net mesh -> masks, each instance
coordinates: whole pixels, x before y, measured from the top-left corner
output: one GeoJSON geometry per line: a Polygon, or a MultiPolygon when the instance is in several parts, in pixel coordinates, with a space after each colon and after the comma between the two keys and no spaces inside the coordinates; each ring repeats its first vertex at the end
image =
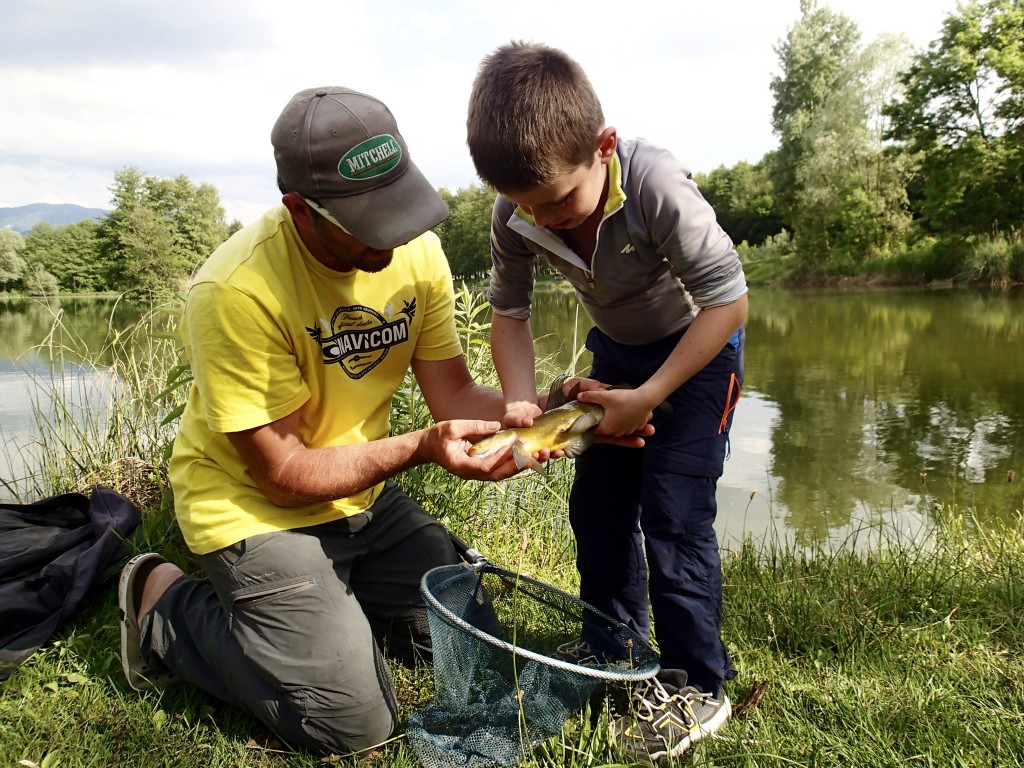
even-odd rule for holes
{"type": "Polygon", "coordinates": [[[513,766],[534,746],[560,732],[568,717],[581,710],[592,693],[607,682],[644,680],[655,675],[659,668],[657,655],[639,634],[568,593],[485,562],[435,567],[422,578],[421,591],[426,602],[434,658],[435,699],[411,714],[407,725],[408,737],[425,768],[449,768],[453,766],[513,766]],[[552,657],[561,644],[583,638],[594,652],[578,662],[552,657]]]}

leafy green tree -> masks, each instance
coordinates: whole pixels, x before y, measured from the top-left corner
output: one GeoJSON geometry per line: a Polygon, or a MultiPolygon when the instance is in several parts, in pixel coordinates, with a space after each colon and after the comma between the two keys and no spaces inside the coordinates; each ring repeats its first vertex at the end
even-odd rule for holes
{"type": "Polygon", "coordinates": [[[173,233],[158,212],[147,206],[139,205],[128,211],[119,233],[119,240],[124,252],[131,256],[118,263],[116,274],[116,284],[121,290],[159,292],[178,282],[187,274],[188,264],[179,258],[173,233]]]}
{"type": "Polygon", "coordinates": [[[453,193],[443,188],[439,191],[449,208],[449,217],[437,230],[454,276],[465,279],[477,279],[489,273],[491,264],[490,249],[490,222],[495,192],[489,187],[475,184],[453,193]]]}
{"type": "Polygon", "coordinates": [[[21,253],[24,248],[24,240],[20,233],[5,227],[0,229],[0,290],[5,291],[13,284],[21,279],[25,271],[26,263],[21,253]]]}
{"type": "Polygon", "coordinates": [[[192,271],[203,262],[211,252],[227,238],[228,234],[224,211],[215,188],[207,183],[196,186],[183,174],[172,179],[146,178],[148,205],[154,207],[169,224],[174,240],[174,261],[184,266],[185,271],[192,271]]]}
{"type": "Polygon", "coordinates": [[[801,19],[790,28],[786,37],[775,48],[782,73],[772,78],[770,86],[775,100],[772,116],[772,126],[780,142],[773,166],[776,190],[784,212],[788,214],[795,208],[799,187],[798,171],[809,148],[806,136],[828,104],[835,104],[837,96],[849,101],[846,94],[851,84],[851,63],[859,47],[860,33],[855,23],[847,17],[825,8],[818,8],[816,0],[800,0],[801,19]]]}
{"type": "Polygon", "coordinates": [[[858,157],[864,156],[867,144],[866,113],[860,76],[860,33],[855,23],[843,15],[817,6],[816,0],[800,0],[801,17],[776,48],[782,72],[770,82],[775,101],[771,123],[781,142],[773,165],[776,194],[795,235],[798,255],[806,262],[829,262],[837,237],[843,202],[855,187],[854,176],[858,157]]]}
{"type": "Polygon", "coordinates": [[[783,227],[783,221],[776,202],[770,171],[772,156],[771,153],[755,165],[742,161],[731,168],[720,166],[708,174],[696,174],[695,179],[703,195],[714,208],[719,222],[725,230],[736,243],[745,242],[751,245],[761,245],[770,237],[779,233],[783,227]]]}
{"type": "Polygon", "coordinates": [[[940,37],[931,43],[927,51],[916,56],[902,79],[905,94],[885,108],[891,124],[888,134],[916,157],[919,165],[915,182],[913,203],[927,231],[965,235],[1020,228],[1024,221],[1024,70],[1024,0],[970,0],[945,19],[940,37]]]}
{"type": "Polygon", "coordinates": [[[867,74],[866,93],[871,150],[864,185],[871,211],[871,223],[863,225],[847,224],[847,232],[875,232],[874,243],[877,249],[899,249],[906,242],[912,226],[911,210],[907,190],[913,176],[913,162],[906,154],[896,150],[887,139],[890,123],[885,107],[892,101],[902,97],[903,87],[901,77],[909,66],[912,58],[912,46],[907,36],[885,34],[874,41],[864,50],[865,70],[867,74]]]}
{"type": "Polygon", "coordinates": [[[156,292],[172,290],[228,236],[217,190],[208,184],[194,185],[184,175],[170,179],[143,176],[139,169],[129,166],[117,172],[111,189],[113,209],[101,223],[97,232],[101,256],[108,266],[108,279],[112,288],[124,291],[145,291],[156,292]]]}
{"type": "Polygon", "coordinates": [[[892,48],[892,39],[866,48],[861,45],[859,28],[849,18],[817,5],[816,0],[801,0],[801,17],[776,48],[782,73],[770,83],[775,98],[772,125],[781,142],[772,165],[776,197],[788,225],[793,229],[798,257],[805,264],[816,268],[834,260],[859,261],[870,253],[884,251],[902,238],[909,223],[902,182],[905,174],[883,149],[869,122],[880,113],[872,91],[897,64],[894,56],[885,59],[881,51],[892,48]]]}
{"type": "Polygon", "coordinates": [[[32,296],[55,296],[59,294],[60,290],[59,284],[57,278],[44,269],[42,266],[37,264],[27,268],[26,273],[23,279],[24,289],[26,293],[32,296]]]}
{"type": "Polygon", "coordinates": [[[96,235],[99,226],[92,220],[85,220],[74,224],[57,227],[46,222],[37,223],[25,239],[25,258],[30,266],[39,266],[56,278],[62,291],[74,293],[99,291],[103,289],[105,281],[105,269],[100,256],[99,245],[96,235]]]}

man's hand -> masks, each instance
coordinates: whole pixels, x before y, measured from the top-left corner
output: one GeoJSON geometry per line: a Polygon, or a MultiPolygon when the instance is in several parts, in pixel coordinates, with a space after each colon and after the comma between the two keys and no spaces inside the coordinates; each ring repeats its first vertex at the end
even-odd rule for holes
{"type": "Polygon", "coordinates": [[[468,451],[475,442],[498,431],[502,427],[499,422],[471,420],[452,420],[438,423],[424,431],[424,455],[427,460],[441,466],[453,474],[463,479],[492,481],[503,480],[520,472],[513,457],[511,447],[487,456],[469,456],[468,451]]]}

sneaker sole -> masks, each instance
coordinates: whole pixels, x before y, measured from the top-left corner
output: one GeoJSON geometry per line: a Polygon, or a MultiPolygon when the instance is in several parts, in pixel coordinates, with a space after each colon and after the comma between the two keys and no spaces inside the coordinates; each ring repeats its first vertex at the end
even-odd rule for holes
{"type": "Polygon", "coordinates": [[[730,719],[732,711],[731,702],[727,696],[723,694],[723,701],[721,706],[714,716],[704,724],[699,726],[685,738],[668,750],[651,755],[651,760],[656,761],[666,756],[677,757],[684,753],[705,737],[709,736],[721,729],[730,719]]]}

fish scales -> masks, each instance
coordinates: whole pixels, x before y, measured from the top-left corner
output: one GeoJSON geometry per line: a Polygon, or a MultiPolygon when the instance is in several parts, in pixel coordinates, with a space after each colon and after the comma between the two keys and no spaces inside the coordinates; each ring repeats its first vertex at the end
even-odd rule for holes
{"type": "MultiPolygon", "coordinates": [[[[517,466],[521,469],[529,467],[546,477],[545,467],[533,458],[533,454],[543,449],[551,451],[562,450],[565,456],[575,458],[584,452],[594,441],[593,430],[604,416],[604,408],[597,404],[571,400],[546,411],[534,419],[531,427],[515,427],[502,430],[475,443],[468,451],[470,456],[486,456],[505,449],[511,444],[517,466]]],[[[559,402],[564,399],[562,384],[565,377],[560,375],[552,384],[548,402],[559,402]]]]}

